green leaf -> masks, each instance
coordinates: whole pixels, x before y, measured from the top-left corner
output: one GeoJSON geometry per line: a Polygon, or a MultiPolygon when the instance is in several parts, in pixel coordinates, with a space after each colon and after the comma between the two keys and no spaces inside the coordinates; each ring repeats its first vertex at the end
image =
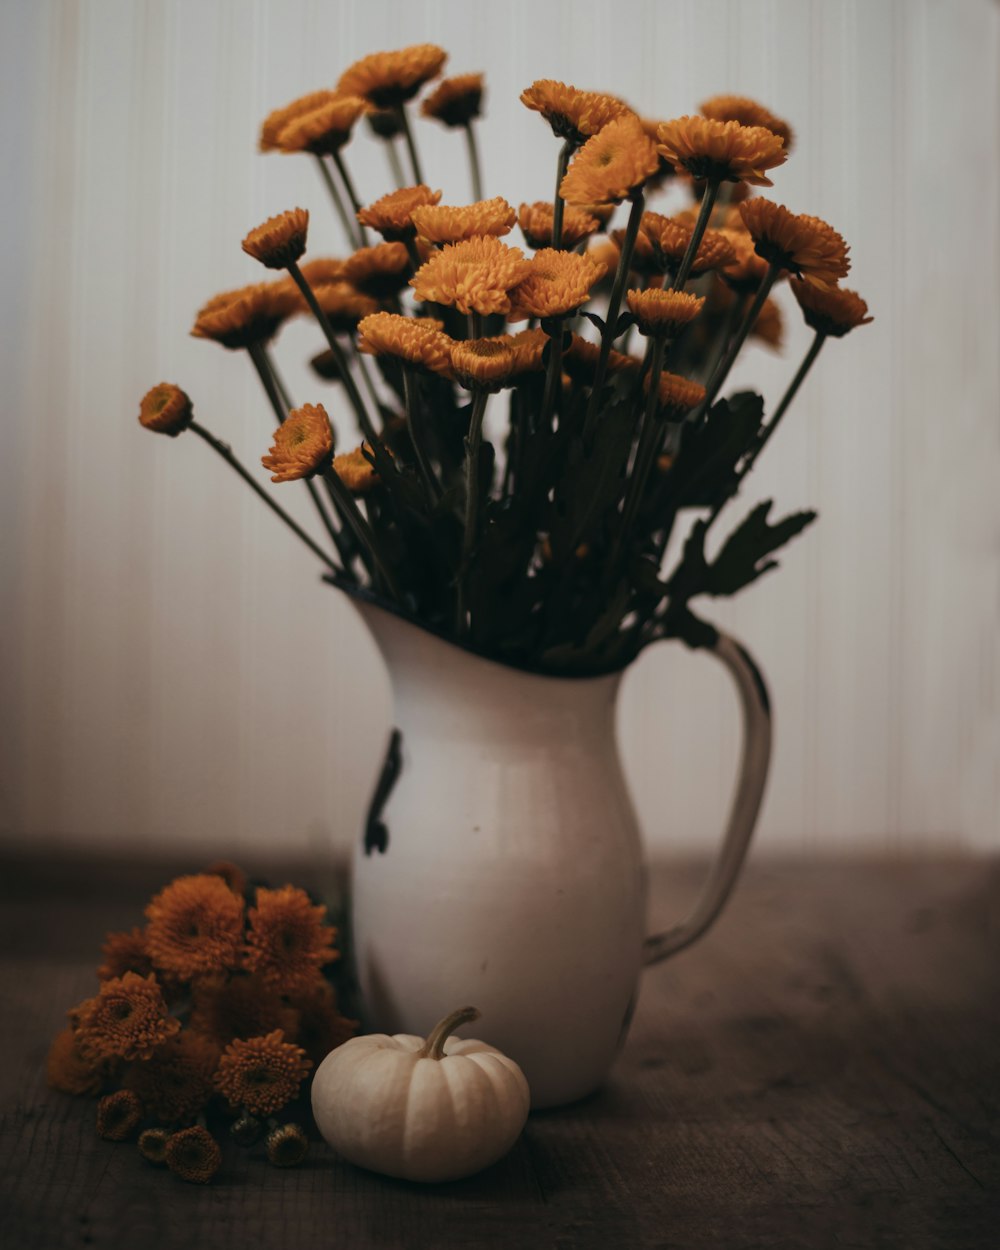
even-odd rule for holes
{"type": "Polygon", "coordinates": [[[713,596],[732,595],[778,565],[777,561],[766,558],[803,531],[818,516],[813,510],[790,514],[771,526],[767,519],[773,501],[767,500],[758,505],[730,535],[709,568],[709,576],[705,592],[713,596]]]}
{"type": "Polygon", "coordinates": [[[736,466],[755,440],[763,418],[764,407],[762,396],[752,392],[740,392],[713,405],[700,424],[687,426],[684,430],[680,451],[671,472],[671,489],[677,489],[681,506],[691,507],[712,506],[731,492],[736,480],[736,466]]]}

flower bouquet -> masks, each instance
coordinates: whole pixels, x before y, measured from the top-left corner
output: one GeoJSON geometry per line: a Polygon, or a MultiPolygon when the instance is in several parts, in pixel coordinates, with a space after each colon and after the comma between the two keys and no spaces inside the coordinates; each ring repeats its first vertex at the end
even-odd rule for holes
{"type": "Polygon", "coordinates": [[[639,968],[683,948],[707,929],[732,889],[759,811],[771,746],[765,682],[744,648],[702,618],[699,600],[735,594],[776,566],[774,554],[815,519],[810,510],[771,520],[769,500],[759,503],[710,550],[709,534],[766,447],[826,342],[870,321],[864,300],[837,284],[849,271],[847,243],[830,225],[760,195],[793,146],[790,126],[751,99],[717,95],[694,116],[648,121],[617,97],[540,79],[520,95],[558,140],[553,198],[519,204],[483,196],[476,128],[484,92],[480,74],[443,80],[421,102],[422,115],[466,136],[474,203],[451,206],[424,180],[411,118],[414,98],[441,72],[447,54],[431,44],[366,57],[344,71],[335,89],[316,91],[272,112],[261,125],[260,148],[312,158],[343,225],[350,255],[307,259],[309,212],[284,211],[246,234],[242,249],[277,277],[213,297],[198,313],[192,333],[249,356],[274,415],[273,445],[261,461],[274,483],[303,482],[317,521],[310,533],[194,414],[190,398],[175,384],[156,385],[141,401],[140,423],[167,436],[191,430],[220,455],[316,556],[330,581],[350,596],[382,645],[394,680],[396,726],[372,802],[353,881],[354,949],[369,1022],[423,1036],[455,1002],[476,1001],[494,1042],[524,1068],[537,1106],[580,1098],[603,1079],[631,1016],[639,968]],[[726,838],[703,897],[685,923],[647,938],[638,832],[612,739],[616,678],[650,643],[673,636],[716,656],[736,680],[746,729],[742,767],[726,838]],[[773,292],[787,281],[814,339],[772,411],[754,391],[727,392],[731,368],[751,336],[777,346],[783,317],[773,292]],[[272,344],[288,318],[311,315],[326,344],[311,362],[327,401],[295,405],[276,365],[272,344]],[[384,147],[397,188],[369,204],[358,198],[345,150],[364,124],[384,147]],[[517,225],[528,250],[506,240],[517,225]]]}

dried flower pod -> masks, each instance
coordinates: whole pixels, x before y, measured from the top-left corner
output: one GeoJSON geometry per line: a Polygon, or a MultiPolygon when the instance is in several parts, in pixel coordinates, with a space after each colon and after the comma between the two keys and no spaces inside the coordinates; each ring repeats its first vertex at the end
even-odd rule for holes
{"type": "Polygon", "coordinates": [[[155,432],[175,437],[189,425],[193,417],[193,411],[190,399],[181,388],[171,383],[163,382],[150,389],[143,397],[140,403],[139,422],[145,428],[155,432]]]}
{"type": "Polygon", "coordinates": [[[222,1159],[220,1147],[205,1127],[193,1126],[172,1134],[165,1144],[165,1160],[168,1168],[181,1179],[193,1183],[208,1183],[219,1169],[222,1159]]]}
{"type": "Polygon", "coordinates": [[[135,1130],[142,1119],[143,1109],[139,1099],[131,1090],[121,1089],[102,1098],[98,1104],[96,1122],[98,1135],[106,1140],[117,1141],[127,1140],[135,1130]]]}
{"type": "Polygon", "coordinates": [[[286,1123],[276,1127],[269,1132],[266,1139],[268,1161],[275,1167],[291,1167],[300,1163],[307,1153],[309,1144],[305,1133],[299,1125],[294,1123],[286,1123]]]}
{"type": "Polygon", "coordinates": [[[465,126],[480,115],[484,88],[484,75],[480,73],[469,73],[442,80],[435,89],[422,103],[421,112],[423,116],[437,120],[449,127],[465,126]]]}
{"type": "Polygon", "coordinates": [[[242,250],[270,269],[283,269],[298,261],[305,251],[307,238],[309,218],[308,210],[297,208],[275,215],[250,231],[242,241],[242,250]]]}
{"type": "Polygon", "coordinates": [[[230,1135],[236,1143],[242,1147],[249,1147],[256,1143],[264,1129],[261,1121],[244,1110],[240,1116],[230,1125],[230,1135]]]}
{"type": "Polygon", "coordinates": [[[171,1134],[168,1129],[161,1127],[153,1127],[143,1131],[140,1135],[138,1141],[138,1148],[140,1153],[147,1162],[157,1166],[166,1165],[166,1147],[171,1134]]]}

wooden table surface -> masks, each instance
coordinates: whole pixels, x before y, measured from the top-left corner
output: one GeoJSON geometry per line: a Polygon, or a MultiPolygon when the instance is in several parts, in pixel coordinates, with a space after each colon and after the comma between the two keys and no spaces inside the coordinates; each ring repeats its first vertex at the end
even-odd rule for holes
{"type": "MultiPolygon", "coordinates": [[[[4,1018],[0,1050],[0,1242],[13,1250],[59,1250],[63,1247],[296,1247],[458,1247],[762,1248],[863,1247],[1000,1247],[1000,865],[988,862],[846,863],[758,861],[750,866],[724,919],[697,947],[647,974],[631,1034],[605,1090],[570,1109],[534,1114],[514,1151],[494,1169],[463,1182],[424,1188],[355,1170],[319,1144],[299,1170],[278,1171],[234,1148],[211,1187],[190,1186],[144,1164],[132,1145],[104,1143],[93,1131],[94,1104],[46,1090],[43,1069],[47,1048],[68,1007],[93,990],[96,956],[104,930],[138,924],[146,897],[177,869],[22,862],[0,862],[0,996],[4,1018]]],[[[675,919],[698,884],[698,865],[658,867],[653,876],[653,921],[675,919]]]]}

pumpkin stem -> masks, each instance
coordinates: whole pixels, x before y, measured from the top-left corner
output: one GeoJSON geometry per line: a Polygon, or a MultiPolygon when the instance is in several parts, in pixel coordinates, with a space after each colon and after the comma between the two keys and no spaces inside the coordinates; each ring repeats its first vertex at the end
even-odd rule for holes
{"type": "Polygon", "coordinates": [[[478,1019],[481,1013],[474,1007],[464,1007],[454,1011],[444,1018],[432,1029],[419,1053],[420,1057],[431,1058],[438,1060],[444,1058],[444,1044],[447,1038],[458,1028],[464,1024],[478,1019]]]}

